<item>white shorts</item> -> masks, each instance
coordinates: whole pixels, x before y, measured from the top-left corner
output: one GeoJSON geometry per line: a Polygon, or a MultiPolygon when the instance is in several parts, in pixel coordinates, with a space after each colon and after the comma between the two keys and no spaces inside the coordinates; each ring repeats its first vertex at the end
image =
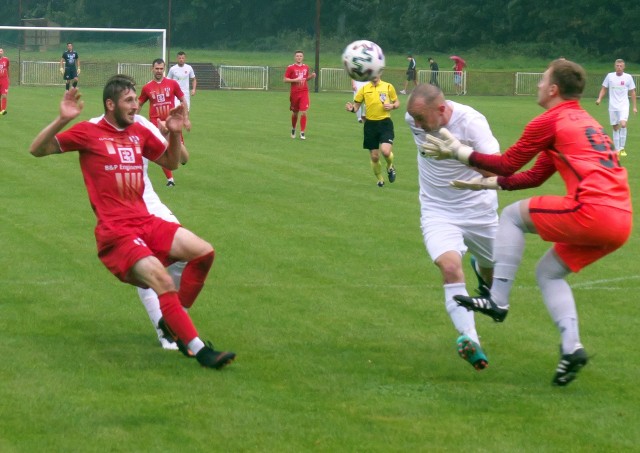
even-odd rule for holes
{"type": "Polygon", "coordinates": [[[433,262],[444,253],[450,251],[458,251],[462,257],[469,250],[480,266],[489,268],[493,267],[493,244],[498,228],[498,217],[466,220],[453,220],[424,215],[420,218],[424,244],[433,262]]]}
{"type": "Polygon", "coordinates": [[[626,111],[622,110],[609,110],[610,120],[610,124],[613,125],[617,125],[621,123],[623,121],[628,121],[629,115],[629,109],[626,109],[626,111]]]}

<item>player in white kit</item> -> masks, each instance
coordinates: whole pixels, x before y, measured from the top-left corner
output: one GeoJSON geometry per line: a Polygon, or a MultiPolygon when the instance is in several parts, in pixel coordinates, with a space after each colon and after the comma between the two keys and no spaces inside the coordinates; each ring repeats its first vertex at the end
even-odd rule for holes
{"type": "Polygon", "coordinates": [[[621,156],[626,156],[625,148],[627,133],[627,123],[629,116],[629,95],[633,103],[633,112],[637,115],[636,87],[632,76],[624,72],[625,66],[624,60],[619,59],[615,61],[615,72],[608,73],[604,80],[596,102],[598,106],[608,89],[609,92],[609,107],[610,123],[613,127],[613,140],[615,149],[619,152],[621,156]]]}
{"type": "Polygon", "coordinates": [[[184,94],[188,110],[190,110],[190,97],[196,95],[197,80],[192,66],[186,63],[186,56],[185,52],[181,51],[177,53],[178,63],[171,67],[167,75],[167,78],[176,80],[184,94]],[[191,90],[190,87],[190,80],[191,82],[191,90]]]}
{"type": "Polygon", "coordinates": [[[459,355],[479,370],[485,369],[489,362],[481,347],[475,324],[474,313],[458,305],[453,299],[453,295],[468,294],[462,264],[462,257],[469,250],[472,255],[471,264],[478,280],[480,294],[486,293],[491,284],[493,273],[492,248],[498,225],[497,196],[495,191],[458,191],[449,186],[452,179],[469,179],[480,176],[478,172],[456,161],[448,160],[436,160],[425,156],[420,145],[426,143],[426,133],[433,134],[446,125],[463,142],[479,152],[490,154],[500,153],[499,143],[494,137],[485,117],[470,107],[451,101],[446,101],[442,92],[438,87],[430,84],[420,84],[412,93],[408,102],[405,120],[409,126],[418,150],[419,196],[421,211],[421,226],[426,249],[434,263],[440,269],[443,279],[445,306],[458,333],[457,348],[459,355]]]}

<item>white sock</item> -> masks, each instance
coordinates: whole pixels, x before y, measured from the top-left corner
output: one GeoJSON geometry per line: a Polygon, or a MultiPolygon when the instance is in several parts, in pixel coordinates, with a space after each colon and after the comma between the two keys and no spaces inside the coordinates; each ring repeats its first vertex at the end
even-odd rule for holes
{"type": "Polygon", "coordinates": [[[620,130],[614,130],[613,133],[613,137],[614,147],[617,152],[620,148],[620,130]]]}
{"type": "Polygon", "coordinates": [[[188,348],[195,354],[197,354],[205,345],[203,341],[197,337],[196,337],[187,344],[188,348]]]}
{"type": "Polygon", "coordinates": [[[620,144],[620,149],[625,148],[626,141],[627,135],[627,129],[626,127],[622,127],[619,131],[620,132],[620,136],[619,140],[620,144]]]}
{"type": "Polygon", "coordinates": [[[541,290],[544,302],[550,315],[560,332],[562,340],[562,349],[564,355],[574,352],[581,345],[579,336],[578,317],[574,298],[570,287],[565,278],[571,272],[559,259],[554,251],[550,249],[545,253],[536,266],[536,279],[541,290]]]}
{"type": "Polygon", "coordinates": [[[479,340],[475,324],[474,313],[458,305],[453,298],[453,296],[458,295],[469,296],[464,283],[453,283],[443,285],[445,297],[445,306],[456,329],[460,334],[467,335],[474,341],[479,344],[479,340]]]}
{"type": "Polygon", "coordinates": [[[150,320],[157,332],[159,337],[161,336],[161,332],[158,328],[158,322],[162,316],[157,295],[151,288],[147,289],[137,288],[140,299],[146,310],[150,319],[150,320]]]}
{"type": "Polygon", "coordinates": [[[527,229],[521,216],[519,203],[515,203],[504,208],[500,216],[499,226],[494,244],[494,258],[495,262],[493,282],[492,281],[491,294],[492,298],[497,305],[501,307],[508,307],[509,303],[509,297],[515,276],[522,258],[525,245],[525,240],[524,235],[527,229]]]}

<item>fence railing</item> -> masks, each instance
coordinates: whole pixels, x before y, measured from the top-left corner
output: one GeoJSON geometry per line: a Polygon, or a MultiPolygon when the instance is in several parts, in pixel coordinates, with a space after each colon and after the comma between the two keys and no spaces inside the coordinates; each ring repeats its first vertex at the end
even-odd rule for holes
{"type": "MultiPolygon", "coordinates": [[[[483,95],[536,95],[538,83],[543,73],[521,72],[462,72],[458,86],[455,71],[442,71],[418,70],[417,81],[421,83],[436,83],[447,97],[458,94],[483,95]]],[[[214,65],[210,63],[191,63],[198,66],[197,78],[209,82],[197,85],[202,89],[257,90],[288,90],[290,85],[283,81],[286,67],[214,65]]],[[[141,85],[152,79],[151,64],[119,63],[94,63],[85,61],[82,65],[81,86],[102,86],[109,77],[116,73],[123,73],[131,76],[141,85]]],[[[26,85],[57,86],[65,84],[59,72],[59,62],[35,61],[22,61],[18,67],[20,84],[26,85]]],[[[352,92],[352,87],[350,79],[342,68],[321,68],[317,80],[309,81],[313,91],[317,83],[318,91],[331,92],[352,92]]],[[[406,80],[405,71],[386,69],[382,79],[393,84],[398,92],[404,87],[406,80]]],[[[588,76],[585,96],[596,97],[606,74],[593,74],[588,76]]],[[[632,74],[636,85],[640,87],[640,75],[632,74]]]]}

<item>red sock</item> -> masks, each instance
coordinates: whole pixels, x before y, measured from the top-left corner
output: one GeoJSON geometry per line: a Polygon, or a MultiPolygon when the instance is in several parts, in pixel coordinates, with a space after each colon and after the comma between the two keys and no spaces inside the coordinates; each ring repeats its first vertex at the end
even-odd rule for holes
{"type": "Polygon", "coordinates": [[[291,117],[292,130],[293,129],[295,129],[297,124],[298,115],[295,113],[293,113],[291,117]]]}
{"type": "Polygon", "coordinates": [[[303,133],[306,129],[307,117],[306,115],[302,115],[300,119],[300,128],[303,133]]]}
{"type": "Polygon", "coordinates": [[[7,98],[2,98],[0,104],[0,110],[6,110],[7,100],[7,98]]]}
{"type": "Polygon", "coordinates": [[[162,168],[163,171],[167,179],[173,178],[172,171],[164,168],[162,168]]]}
{"type": "Polygon", "coordinates": [[[167,325],[185,345],[198,336],[197,330],[189,316],[182,307],[177,292],[174,291],[165,293],[159,296],[160,308],[164,319],[167,325]]]}
{"type": "Polygon", "coordinates": [[[182,274],[180,283],[179,296],[182,306],[186,308],[190,308],[194,302],[204,285],[205,280],[214,260],[214,250],[212,252],[192,260],[187,263],[182,274]]]}

